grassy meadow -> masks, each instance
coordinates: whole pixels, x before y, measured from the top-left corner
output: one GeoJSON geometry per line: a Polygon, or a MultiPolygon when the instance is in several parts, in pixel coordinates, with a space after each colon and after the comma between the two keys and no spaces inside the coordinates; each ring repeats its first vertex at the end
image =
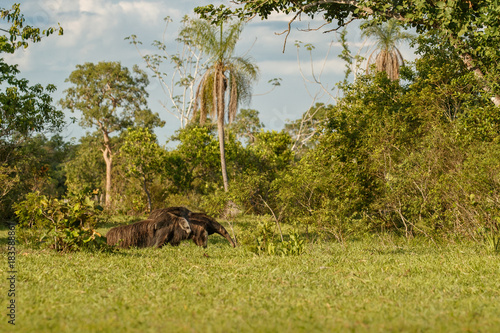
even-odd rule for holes
{"type": "MultiPolygon", "coordinates": [[[[479,244],[469,243],[436,244],[423,240],[409,240],[389,235],[376,235],[370,238],[347,240],[345,244],[334,242],[309,242],[303,255],[285,257],[264,255],[258,256],[243,246],[233,249],[220,235],[210,235],[207,249],[197,247],[191,242],[184,242],[178,247],[121,250],[116,253],[59,253],[49,250],[35,250],[17,246],[16,269],[16,324],[13,331],[4,314],[0,328],[2,332],[272,332],[500,332],[500,257],[479,244]]],[[[8,287],[6,250],[7,230],[1,230],[0,238],[4,262],[2,266],[2,309],[6,312],[8,287]]]]}

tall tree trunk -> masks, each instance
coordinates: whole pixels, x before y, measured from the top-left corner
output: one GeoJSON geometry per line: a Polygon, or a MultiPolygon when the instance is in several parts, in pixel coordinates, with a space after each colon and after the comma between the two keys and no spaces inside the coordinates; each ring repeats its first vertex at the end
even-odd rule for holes
{"type": "Polygon", "coordinates": [[[223,180],[224,190],[226,192],[228,192],[229,188],[227,172],[225,154],[225,149],[224,128],[224,119],[222,118],[218,118],[218,135],[219,137],[220,151],[221,167],[223,180]]]}
{"type": "Polygon", "coordinates": [[[151,196],[149,191],[147,187],[147,181],[146,176],[143,176],[143,188],[145,192],[147,197],[149,213],[150,212],[152,211],[152,207],[151,196]]]}
{"type": "Polygon", "coordinates": [[[112,159],[113,155],[111,149],[110,140],[109,136],[107,132],[103,130],[104,142],[104,148],[102,151],[106,166],[106,175],[105,198],[105,206],[109,208],[111,201],[111,188],[112,180],[111,176],[112,170],[112,159]]]}
{"type": "Polygon", "coordinates": [[[104,150],[103,151],[103,156],[105,161],[106,167],[106,175],[105,196],[105,207],[109,207],[111,200],[111,186],[112,178],[111,180],[112,164],[112,155],[110,149],[106,146],[104,150]]]}
{"type": "Polygon", "coordinates": [[[226,86],[225,85],[225,77],[223,71],[223,65],[219,63],[216,67],[216,71],[214,83],[216,87],[215,95],[217,96],[217,103],[213,106],[217,108],[217,115],[218,133],[220,149],[221,168],[223,181],[224,191],[228,193],[229,185],[226,165],[225,152],[224,121],[225,112],[225,102],[224,98],[226,86]]]}

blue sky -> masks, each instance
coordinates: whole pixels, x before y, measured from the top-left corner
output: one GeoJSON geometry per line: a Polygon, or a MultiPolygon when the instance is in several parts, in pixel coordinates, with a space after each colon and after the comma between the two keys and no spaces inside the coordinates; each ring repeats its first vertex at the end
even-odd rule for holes
{"type": "MultiPolygon", "coordinates": [[[[143,61],[135,48],[123,39],[135,33],[142,42],[142,52],[154,52],[151,42],[162,39],[165,26],[164,17],[170,16],[174,22],[167,28],[166,45],[174,49],[180,20],[185,15],[194,16],[193,7],[211,3],[228,5],[230,1],[125,0],[25,0],[20,4],[28,24],[43,28],[60,24],[64,29],[64,36],[52,36],[12,55],[3,55],[8,64],[19,64],[21,76],[29,79],[31,84],[55,84],[59,90],[53,95],[56,102],[64,96],[64,90],[69,87],[65,80],[79,63],[105,61],[120,61],[122,65],[131,68],[135,63],[145,70],[143,61]]],[[[261,120],[267,130],[281,130],[286,121],[298,119],[315,101],[333,103],[332,97],[338,95],[334,85],[344,78],[344,63],[337,57],[341,50],[335,33],[323,33],[319,31],[304,32],[297,29],[314,28],[321,24],[321,20],[296,22],[289,36],[286,49],[283,54],[284,35],[276,35],[286,29],[290,18],[283,15],[274,15],[269,20],[261,21],[258,17],[246,25],[237,48],[236,55],[249,54],[260,68],[260,79],[254,87],[254,96],[250,105],[244,107],[259,110],[261,120]],[[305,48],[300,50],[301,73],[297,56],[296,40],[315,45],[311,61],[305,48]],[[282,85],[270,93],[261,95],[270,90],[269,79],[280,77],[282,85]],[[323,84],[323,88],[313,81],[312,69],[323,84]]],[[[151,110],[158,113],[167,123],[164,128],[155,130],[162,144],[180,127],[179,121],[162,108],[160,101],[169,102],[155,78],[150,78],[151,83],[147,89],[150,95],[148,103],[151,110]]],[[[357,52],[362,43],[358,28],[353,25],[349,30],[348,38],[352,52],[357,52]]],[[[87,131],[75,124],[68,126],[62,134],[68,140],[79,137],[87,131]]],[[[2,7],[9,7],[17,1],[2,1],[2,7]]],[[[412,58],[411,52],[403,48],[404,58],[412,58]]],[[[80,116],[67,111],[68,118],[80,116]]],[[[362,54],[368,50],[364,47],[362,54]]]]}

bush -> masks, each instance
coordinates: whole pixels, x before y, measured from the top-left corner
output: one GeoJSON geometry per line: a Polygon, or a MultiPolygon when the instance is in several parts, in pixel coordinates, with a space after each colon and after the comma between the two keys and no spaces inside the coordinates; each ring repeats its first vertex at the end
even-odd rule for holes
{"type": "Polygon", "coordinates": [[[200,195],[193,193],[189,193],[184,195],[178,194],[172,194],[168,195],[164,201],[162,206],[156,208],[160,208],[176,206],[182,206],[187,208],[192,211],[200,211],[200,195]]]}
{"type": "Polygon", "coordinates": [[[35,246],[44,244],[57,251],[76,251],[84,249],[99,250],[107,248],[105,238],[95,231],[95,227],[98,221],[102,207],[96,205],[94,201],[88,197],[84,196],[80,196],[63,199],[51,199],[37,192],[33,192],[26,195],[26,199],[23,201],[14,205],[14,209],[18,219],[18,225],[21,229],[20,235],[20,239],[29,245],[35,246]]]}
{"type": "Polygon", "coordinates": [[[459,235],[486,241],[492,249],[497,248],[500,213],[500,131],[500,117],[487,106],[491,102],[474,91],[474,80],[468,76],[450,79],[447,72],[431,68],[428,73],[423,73],[407,86],[388,80],[383,74],[361,77],[353,84],[344,86],[344,96],[329,112],[316,147],[304,155],[301,160],[276,178],[271,185],[270,205],[285,222],[315,226],[318,231],[332,234],[341,242],[352,231],[378,231],[390,229],[409,237],[421,234],[433,239],[441,235],[459,235]]]}
{"type": "Polygon", "coordinates": [[[213,193],[208,195],[203,196],[200,205],[203,210],[209,215],[216,216],[221,216],[231,200],[230,195],[219,189],[213,193]]]}
{"type": "Polygon", "coordinates": [[[280,235],[277,235],[274,230],[276,226],[268,219],[259,220],[257,227],[249,234],[242,236],[243,244],[247,245],[247,246],[250,251],[258,255],[276,255],[280,256],[299,255],[303,253],[305,249],[305,240],[300,235],[297,228],[293,228],[291,232],[287,235],[283,235],[283,240],[280,235]]]}

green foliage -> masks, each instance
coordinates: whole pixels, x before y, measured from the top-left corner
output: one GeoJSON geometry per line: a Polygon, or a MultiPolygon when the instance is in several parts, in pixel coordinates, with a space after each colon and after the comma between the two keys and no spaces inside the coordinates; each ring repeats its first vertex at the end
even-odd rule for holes
{"type": "MultiPolygon", "coordinates": [[[[61,180],[62,176],[56,174],[56,161],[61,162],[50,149],[53,142],[42,142],[46,138],[39,133],[61,130],[64,124],[64,114],[52,105],[52,94],[56,89],[55,85],[49,84],[45,87],[39,84],[31,85],[28,80],[19,77],[20,72],[17,65],[9,65],[0,57],[0,159],[1,163],[0,172],[3,188],[0,192],[0,219],[8,219],[12,217],[11,203],[18,201],[25,193],[35,189],[59,192],[58,184],[54,182],[61,180]],[[46,150],[46,154],[39,154],[41,150],[46,150]]],[[[17,48],[27,47],[29,42],[39,42],[43,36],[48,36],[58,30],[62,35],[62,28],[57,29],[52,27],[45,30],[26,24],[26,20],[21,13],[19,4],[13,4],[11,9],[0,8],[0,19],[10,26],[0,29],[0,52],[14,53],[17,48]]]]}
{"type": "MultiPolygon", "coordinates": [[[[186,128],[179,130],[173,140],[180,141],[175,149],[167,153],[164,172],[166,176],[175,186],[179,192],[187,192],[191,190],[201,194],[207,194],[222,186],[222,180],[220,174],[220,148],[218,140],[214,132],[214,127],[208,124],[204,126],[192,124],[186,128]]],[[[225,142],[228,173],[235,178],[245,166],[246,160],[246,155],[241,143],[232,132],[227,132],[225,142]]]]}
{"type": "Polygon", "coordinates": [[[285,222],[298,222],[306,226],[313,226],[322,233],[331,234],[341,242],[351,233],[386,230],[390,229],[409,237],[421,234],[433,239],[439,235],[454,234],[475,238],[479,229],[496,230],[497,225],[499,194],[498,169],[500,158],[498,154],[499,122],[498,113],[464,65],[447,57],[451,49],[436,50],[421,48],[423,57],[416,62],[413,69],[407,69],[402,73],[408,81],[403,87],[382,75],[359,77],[354,83],[342,85],[344,96],[328,113],[317,146],[305,154],[300,161],[273,181],[270,195],[272,208],[285,222]]]}
{"type": "Polygon", "coordinates": [[[147,127],[163,126],[164,122],[160,120],[158,114],[153,114],[147,107],[147,93],[145,88],[149,83],[147,75],[135,65],[131,74],[128,68],[124,67],[118,62],[101,62],[97,64],[89,63],[77,65],[77,69],[71,73],[67,81],[73,85],[65,91],[66,97],[60,100],[60,104],[73,112],[79,111],[83,114],[79,124],[85,128],[96,128],[103,137],[101,148],[106,167],[105,205],[111,207],[112,197],[112,176],[113,156],[115,152],[115,147],[112,142],[111,135],[116,132],[120,133],[127,128],[132,126],[147,127]]]}
{"type": "Polygon", "coordinates": [[[493,226],[489,228],[488,227],[484,227],[477,230],[478,235],[483,238],[487,248],[493,252],[495,252],[500,253],[500,228],[498,227],[500,222],[500,218],[496,217],[496,225],[493,226]]]}
{"type": "Polygon", "coordinates": [[[147,128],[129,128],[126,133],[123,139],[124,141],[120,149],[120,152],[128,164],[124,166],[127,170],[127,173],[136,177],[145,177],[148,173],[155,172],[159,167],[161,156],[161,147],[158,145],[156,135],[147,128]]]}
{"type": "Polygon", "coordinates": [[[331,151],[321,151],[326,148],[320,144],[315,152],[307,155],[294,167],[288,172],[284,173],[272,183],[271,193],[269,197],[274,198],[273,206],[281,211],[281,218],[287,223],[298,223],[307,228],[312,227],[319,230],[326,235],[332,235],[340,241],[344,239],[346,233],[353,230],[353,223],[362,218],[366,203],[371,202],[376,192],[365,188],[376,189],[370,184],[374,181],[368,178],[358,169],[358,165],[350,165],[350,163],[342,163],[337,160],[324,161],[324,158],[330,155],[331,151]]]}
{"type": "Polygon", "coordinates": [[[284,131],[279,132],[272,130],[274,131],[262,131],[255,136],[255,143],[248,148],[258,160],[256,167],[260,169],[263,172],[278,172],[288,166],[293,161],[293,153],[291,150],[291,138],[289,134],[284,131]]]}
{"type": "Polygon", "coordinates": [[[67,158],[72,153],[73,147],[72,143],[65,142],[61,136],[57,134],[53,135],[50,139],[45,136],[40,134],[29,139],[16,152],[21,156],[16,163],[17,167],[24,175],[23,180],[25,189],[37,189],[44,193],[55,197],[59,197],[65,194],[66,190],[65,183],[65,174],[63,168],[63,164],[67,158]]]}
{"type": "Polygon", "coordinates": [[[49,139],[41,134],[26,139],[20,144],[10,147],[8,154],[4,157],[7,163],[4,163],[1,174],[5,177],[1,183],[5,184],[3,192],[0,190],[0,219],[4,219],[8,220],[13,217],[12,204],[19,201],[26,193],[37,190],[47,195],[58,197],[64,194],[66,190],[65,183],[65,174],[62,166],[66,158],[70,153],[72,145],[64,142],[61,136],[55,135],[49,139]]]}
{"type": "MultiPolygon", "coordinates": [[[[113,187],[112,209],[107,209],[107,214],[122,214],[135,216],[147,214],[149,212],[148,199],[146,193],[143,188],[143,184],[142,180],[132,177],[126,175],[124,170],[119,167],[115,167],[113,171],[113,179],[122,179],[125,181],[114,182],[113,187]]],[[[157,203],[161,200],[162,196],[158,193],[163,191],[163,184],[158,184],[160,179],[155,179],[150,186],[150,192],[152,204],[153,206],[157,207],[157,203]]],[[[117,158],[116,164],[117,166],[121,164],[117,158]]]]}
{"type": "MultiPolygon", "coordinates": [[[[197,120],[208,122],[203,126],[189,124],[177,133],[178,146],[169,150],[160,147],[151,129],[163,123],[146,106],[148,77],[137,67],[130,71],[116,63],[80,64],[67,80],[73,84],[60,104],[71,110],[82,112],[81,125],[98,131],[83,138],[77,146],[66,145],[60,137],[47,138],[34,135],[45,129],[60,129],[62,113],[51,106],[54,87],[29,86],[27,80],[19,79],[17,68],[0,62],[1,82],[5,92],[0,94],[0,159],[0,180],[4,186],[0,192],[1,216],[8,219],[10,206],[26,193],[39,190],[40,194],[26,197],[21,215],[32,226],[21,231],[60,249],[74,250],[94,235],[92,228],[84,230],[74,225],[78,219],[70,208],[78,204],[64,201],[63,193],[93,195],[96,202],[113,191],[113,204],[108,213],[140,214],[155,207],[181,205],[204,210],[214,216],[224,216],[231,206],[238,213],[272,214],[277,225],[295,225],[344,244],[350,235],[378,231],[392,231],[409,239],[423,235],[431,239],[464,236],[483,242],[490,250],[497,251],[500,213],[500,113],[490,98],[498,94],[498,20],[491,19],[500,9],[496,2],[419,1],[329,1],[325,2],[255,1],[237,0],[242,6],[235,15],[259,14],[266,18],[273,11],[313,16],[319,14],[342,25],[350,18],[365,19],[371,10],[375,25],[395,17],[422,32],[417,51],[421,58],[401,70],[401,82],[393,82],[384,75],[360,75],[356,70],[354,82],[339,85],[343,95],[334,106],[317,104],[280,132],[264,131],[256,110],[238,110],[238,104],[251,96],[250,84],[258,75],[249,58],[232,57],[243,25],[226,23],[231,13],[226,7],[207,6],[203,12],[219,24],[213,27],[206,21],[186,19],[179,37],[184,46],[214,56],[191,107],[198,107],[197,120]],[[220,168],[227,168],[227,177],[220,175],[220,168]],[[111,178],[123,180],[108,186],[111,178]],[[60,166],[61,160],[66,160],[64,170],[60,166]],[[224,129],[226,118],[231,123],[224,129]],[[232,181],[228,191],[227,179],[232,181]]],[[[295,230],[278,241],[270,221],[262,223],[251,237],[255,252],[284,256],[303,253],[304,243],[295,230]]],[[[180,55],[143,57],[158,76],[161,62],[167,60],[180,72],[185,64],[180,55]]],[[[349,52],[345,31],[341,36],[342,56],[351,71],[357,58],[349,52]]],[[[21,45],[18,39],[1,36],[1,49],[8,52],[21,45]]],[[[183,88],[193,88],[196,78],[187,75],[176,84],[183,88]]],[[[19,13],[15,7],[13,12],[1,12],[11,23],[19,13]]],[[[167,45],[157,42],[158,51],[165,50],[167,45]]],[[[21,41],[37,40],[29,37],[32,30],[21,41]]],[[[305,43],[305,49],[312,50],[315,46],[305,43]]]]}
{"type": "Polygon", "coordinates": [[[96,190],[102,194],[104,187],[104,177],[106,170],[105,164],[100,149],[102,143],[98,132],[81,137],[78,144],[74,148],[68,157],[66,163],[64,163],[64,169],[66,176],[66,186],[70,195],[81,193],[89,194],[96,190]]]}
{"type": "Polygon", "coordinates": [[[217,7],[210,5],[194,8],[201,17],[218,24],[232,16],[236,16],[243,20],[259,16],[263,19],[268,19],[269,15],[274,12],[293,15],[289,28],[293,22],[302,15],[306,15],[312,18],[320,17],[328,23],[334,22],[340,27],[344,26],[356,19],[364,19],[373,18],[375,24],[394,19],[401,21],[408,27],[415,28],[418,33],[422,34],[429,33],[438,35],[441,41],[450,43],[460,56],[461,60],[477,77],[482,88],[493,97],[496,105],[500,106],[500,87],[499,83],[500,63],[500,51],[498,47],[500,40],[500,26],[495,18],[500,15],[500,4],[496,1],[473,0],[469,1],[458,1],[452,0],[430,3],[426,0],[407,1],[391,0],[328,1],[324,2],[312,0],[308,0],[299,2],[288,0],[269,1],[265,0],[235,0],[236,6],[229,8],[224,5],[217,7]]]}
{"type": "Polygon", "coordinates": [[[291,138],[289,134],[283,131],[279,132],[273,131],[262,131],[255,135],[255,142],[247,146],[243,154],[239,155],[239,163],[241,166],[233,176],[234,181],[229,192],[230,198],[246,212],[251,212],[260,214],[269,212],[265,202],[273,200],[270,190],[272,182],[276,179],[281,177],[281,173],[289,167],[293,161],[294,155],[291,149],[291,138]]]}
{"type": "Polygon", "coordinates": [[[11,9],[0,8],[0,18],[11,24],[9,30],[2,29],[2,32],[7,32],[9,36],[0,36],[0,52],[14,52],[14,50],[22,47],[27,48],[30,41],[34,43],[41,41],[42,37],[49,36],[57,31],[59,35],[63,35],[63,29],[59,24],[59,28],[51,27],[45,30],[25,24],[26,20],[20,9],[20,4],[13,4],[11,9]]]}
{"type": "Polygon", "coordinates": [[[163,202],[164,205],[160,207],[175,206],[182,206],[187,208],[192,211],[198,211],[202,210],[206,212],[212,216],[217,216],[217,214],[213,214],[213,212],[209,212],[209,210],[205,210],[201,208],[202,206],[201,202],[207,197],[203,196],[193,193],[187,194],[171,194],[167,195],[163,202]]]}
{"type": "Polygon", "coordinates": [[[120,149],[121,158],[123,162],[122,166],[125,170],[127,176],[139,178],[148,200],[148,206],[150,212],[152,209],[151,197],[149,187],[156,175],[160,173],[161,167],[163,163],[164,150],[158,145],[156,136],[147,128],[129,128],[125,135],[123,144],[120,149]]]}
{"type": "Polygon", "coordinates": [[[193,125],[178,132],[178,140],[180,141],[174,153],[170,154],[170,159],[171,163],[176,165],[181,172],[186,172],[186,174],[177,179],[176,184],[184,184],[198,192],[203,193],[212,189],[214,185],[221,184],[220,177],[220,159],[219,144],[210,127],[193,125]]]}
{"type": "Polygon", "coordinates": [[[347,30],[345,27],[340,33],[340,37],[339,41],[342,47],[342,52],[337,56],[341,59],[345,61],[345,75],[344,79],[346,82],[350,75],[350,74],[354,74],[355,77],[357,77],[361,61],[365,59],[359,55],[352,55],[351,51],[350,51],[347,39],[347,30]],[[354,64],[354,69],[353,67],[354,64]]]}
{"type": "Polygon", "coordinates": [[[217,26],[211,25],[208,21],[199,19],[188,20],[188,24],[181,30],[180,35],[209,57],[210,61],[199,83],[195,98],[196,110],[199,114],[201,125],[205,122],[209,113],[217,123],[220,154],[220,163],[224,189],[227,193],[229,186],[225,153],[225,132],[224,127],[226,116],[230,124],[235,119],[239,105],[250,101],[251,96],[251,84],[258,79],[258,68],[249,57],[238,57],[234,55],[235,47],[240,37],[243,27],[242,21],[229,24],[225,29],[222,23],[217,26]],[[226,92],[229,98],[226,103],[226,92]]]}
{"type": "Polygon", "coordinates": [[[60,130],[64,122],[64,115],[62,111],[55,109],[52,105],[52,97],[50,96],[57,88],[53,85],[49,84],[46,88],[39,84],[32,86],[29,85],[29,81],[23,78],[18,78],[19,71],[16,65],[12,66],[5,63],[0,58],[0,82],[2,86],[0,93],[0,144],[4,145],[7,143],[17,144],[33,133],[39,133],[45,130],[60,130]]]}
{"type": "Polygon", "coordinates": [[[185,193],[191,189],[191,185],[193,181],[193,175],[190,169],[189,164],[185,161],[183,156],[176,150],[172,151],[164,151],[164,161],[163,165],[162,174],[167,181],[171,183],[170,188],[166,189],[168,192],[177,193],[185,193]]]}
{"type": "Polygon", "coordinates": [[[6,197],[8,196],[9,192],[13,190],[20,181],[20,177],[17,168],[10,167],[6,164],[0,164],[0,183],[2,184],[2,188],[0,192],[0,202],[2,205],[2,215],[6,215],[3,207],[3,203],[6,197]]]}
{"type": "Polygon", "coordinates": [[[221,190],[215,190],[215,191],[202,197],[200,205],[203,210],[208,214],[212,216],[221,216],[228,204],[231,200],[231,196],[227,193],[221,190]]]}
{"type": "MultiPolygon", "coordinates": [[[[268,194],[271,180],[268,173],[249,168],[243,172],[234,177],[234,181],[228,194],[222,198],[226,203],[230,200],[240,207],[241,210],[246,213],[260,214],[264,214],[269,212],[264,203],[263,200],[268,200],[268,194]]],[[[215,198],[221,195],[219,194],[215,194],[215,198]]]]}
{"type": "Polygon", "coordinates": [[[85,128],[94,127],[103,132],[110,133],[123,130],[134,125],[147,127],[162,126],[159,116],[147,109],[147,100],[148,94],[144,88],[150,83],[146,74],[135,65],[131,71],[117,62],[101,62],[97,64],[89,63],[76,66],[76,70],[72,72],[66,81],[74,85],[65,91],[66,97],[60,100],[60,104],[73,112],[78,111],[82,112],[82,117],[80,121],[81,126],[85,128]]]}
{"type": "Polygon", "coordinates": [[[316,103],[313,107],[309,108],[302,116],[301,118],[286,124],[285,125],[284,130],[289,133],[293,141],[292,149],[297,155],[302,156],[309,150],[316,146],[321,133],[321,129],[327,119],[328,112],[332,109],[332,105],[325,105],[322,103],[316,103]]]}
{"type": "Polygon", "coordinates": [[[301,255],[305,250],[305,241],[296,228],[292,229],[287,238],[287,240],[279,238],[274,231],[276,227],[269,219],[264,219],[259,221],[256,228],[249,238],[253,238],[248,245],[249,250],[259,255],[275,255],[283,257],[301,255]]]}
{"type": "Polygon", "coordinates": [[[106,241],[100,234],[96,232],[95,227],[99,219],[99,215],[102,210],[100,206],[96,205],[94,201],[88,197],[84,196],[61,199],[51,199],[37,192],[27,193],[25,200],[14,205],[15,213],[19,221],[18,226],[24,229],[29,229],[24,233],[20,237],[22,241],[35,246],[40,243],[44,243],[57,251],[76,251],[84,249],[97,250],[102,249],[106,247],[106,241]]]}
{"type": "Polygon", "coordinates": [[[259,118],[259,111],[252,109],[241,109],[237,115],[236,115],[235,119],[228,127],[236,136],[238,140],[244,139],[246,144],[252,144],[255,140],[255,135],[265,126],[261,122],[259,118]]]}

